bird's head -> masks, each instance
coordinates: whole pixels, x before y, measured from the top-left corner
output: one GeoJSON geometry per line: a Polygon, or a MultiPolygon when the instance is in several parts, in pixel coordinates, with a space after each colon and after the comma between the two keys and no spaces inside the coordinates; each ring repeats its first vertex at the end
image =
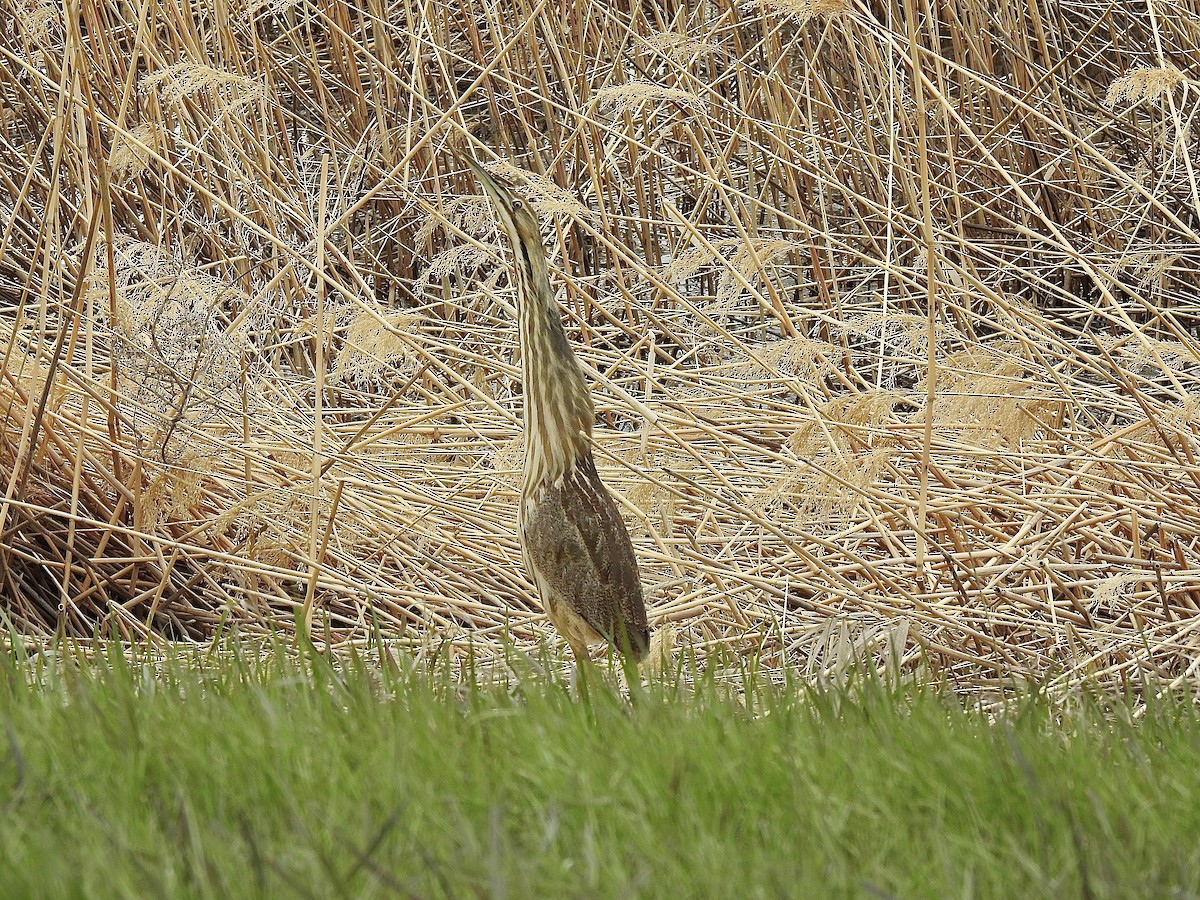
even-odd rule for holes
{"type": "Polygon", "coordinates": [[[542,254],[543,241],[537,218],[528,202],[516,196],[513,191],[496,177],[485,170],[478,161],[469,156],[464,156],[464,160],[477,176],[492,204],[502,225],[512,244],[517,264],[530,268],[530,254],[542,254]]]}

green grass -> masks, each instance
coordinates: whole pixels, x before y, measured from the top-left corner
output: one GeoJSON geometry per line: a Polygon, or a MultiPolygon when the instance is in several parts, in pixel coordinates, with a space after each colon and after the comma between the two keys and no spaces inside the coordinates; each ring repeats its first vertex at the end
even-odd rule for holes
{"type": "Polygon", "coordinates": [[[651,689],[632,706],[603,684],[592,684],[587,703],[573,700],[561,681],[533,670],[490,689],[460,690],[441,674],[391,674],[368,660],[335,673],[324,663],[297,664],[270,650],[223,659],[177,657],[154,670],[107,653],[88,663],[3,660],[0,667],[0,888],[1,896],[621,897],[844,896],[951,897],[1189,897],[1200,891],[1200,722],[1187,702],[1160,703],[1133,725],[1122,706],[1080,702],[1068,717],[1030,698],[997,724],[927,692],[901,699],[873,686],[834,697],[796,688],[755,690],[747,704],[722,700],[711,680],[684,696],[651,689]]]}

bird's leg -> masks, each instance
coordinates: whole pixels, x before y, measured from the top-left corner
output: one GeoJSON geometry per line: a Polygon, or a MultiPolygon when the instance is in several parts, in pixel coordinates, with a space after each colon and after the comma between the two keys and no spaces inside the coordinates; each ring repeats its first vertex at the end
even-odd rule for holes
{"type": "Polygon", "coordinates": [[[592,664],[586,643],[574,640],[568,639],[575,662],[571,670],[571,691],[573,695],[587,701],[588,697],[589,681],[592,664]]]}
{"type": "Polygon", "coordinates": [[[643,689],[642,676],[642,666],[630,655],[620,654],[617,658],[617,665],[618,684],[623,681],[626,694],[631,704],[636,705],[643,689]]]}

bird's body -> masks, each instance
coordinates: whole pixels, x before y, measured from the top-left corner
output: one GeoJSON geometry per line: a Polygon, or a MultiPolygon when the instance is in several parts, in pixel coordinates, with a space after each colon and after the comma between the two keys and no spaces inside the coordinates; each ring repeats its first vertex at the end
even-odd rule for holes
{"type": "Polygon", "coordinates": [[[532,577],[547,614],[581,662],[588,658],[587,644],[606,640],[626,655],[641,661],[649,651],[649,631],[637,563],[630,538],[612,499],[597,473],[590,444],[595,414],[589,390],[566,335],[550,289],[540,229],[530,208],[473,160],[467,159],[487,193],[513,246],[515,283],[519,297],[519,324],[526,436],[518,530],[524,563],[532,577]]]}

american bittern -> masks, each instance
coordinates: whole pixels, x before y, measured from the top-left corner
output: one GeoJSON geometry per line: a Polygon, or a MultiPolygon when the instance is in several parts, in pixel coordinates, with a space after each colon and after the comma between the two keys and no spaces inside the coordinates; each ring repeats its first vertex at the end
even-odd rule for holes
{"type": "Polygon", "coordinates": [[[595,415],[589,388],[569,343],[551,292],[539,223],[528,205],[468,156],[466,160],[482,184],[511,243],[514,257],[512,272],[517,294],[524,401],[525,448],[518,530],[525,566],[532,576],[546,612],[581,664],[588,659],[587,644],[606,640],[627,657],[640,661],[648,655],[650,635],[636,559],[629,535],[609,493],[598,476],[590,445],[595,415]]]}

